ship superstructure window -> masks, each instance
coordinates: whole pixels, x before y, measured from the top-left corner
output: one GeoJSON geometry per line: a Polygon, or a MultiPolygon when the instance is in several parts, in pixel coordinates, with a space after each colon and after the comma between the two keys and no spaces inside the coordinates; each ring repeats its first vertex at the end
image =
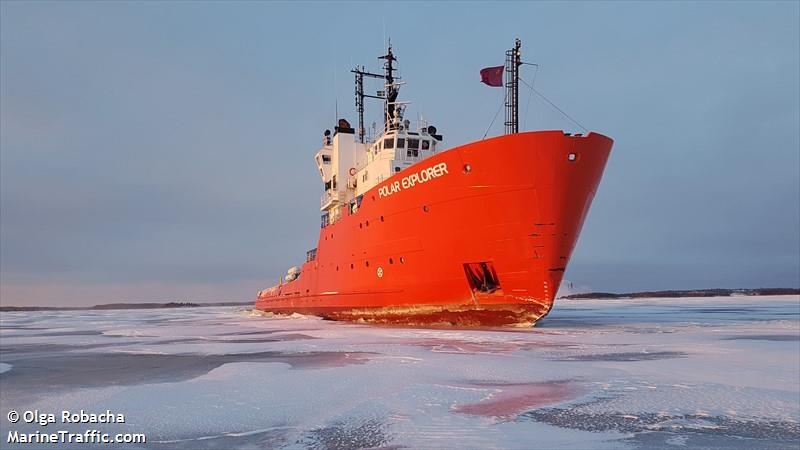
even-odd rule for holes
{"type": "Polygon", "coordinates": [[[397,144],[396,148],[400,149],[405,148],[405,139],[403,138],[398,138],[397,140],[397,144]]]}
{"type": "Polygon", "coordinates": [[[322,162],[325,164],[330,164],[331,162],[331,156],[329,155],[322,155],[322,162]]]}
{"type": "Polygon", "coordinates": [[[329,225],[329,214],[330,213],[326,212],[325,213],[321,215],[321,228],[324,228],[329,225]]]}
{"type": "Polygon", "coordinates": [[[418,157],[419,155],[419,150],[420,140],[418,139],[408,139],[408,144],[407,157],[418,157]]]}
{"type": "Polygon", "coordinates": [[[426,140],[422,140],[421,143],[421,149],[424,150],[429,150],[430,146],[430,141],[426,140]]]}
{"type": "Polygon", "coordinates": [[[387,149],[393,149],[394,147],[394,138],[386,138],[384,141],[384,148],[387,149]]]}

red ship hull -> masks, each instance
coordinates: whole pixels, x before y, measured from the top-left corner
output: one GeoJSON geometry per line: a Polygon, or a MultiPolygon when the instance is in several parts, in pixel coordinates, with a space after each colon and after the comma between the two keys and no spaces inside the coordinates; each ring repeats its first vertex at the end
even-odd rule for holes
{"type": "Polygon", "coordinates": [[[303,264],[297,279],[259,292],[255,308],[268,312],[312,314],[332,319],[413,325],[449,324],[463,326],[532,325],[549,312],[605,167],[613,141],[604,135],[569,136],[560,131],[542,131],[506,135],[473,143],[438,153],[383,181],[365,194],[360,208],[353,214],[344,213],[340,220],[321,229],[316,258],[303,264]]]}

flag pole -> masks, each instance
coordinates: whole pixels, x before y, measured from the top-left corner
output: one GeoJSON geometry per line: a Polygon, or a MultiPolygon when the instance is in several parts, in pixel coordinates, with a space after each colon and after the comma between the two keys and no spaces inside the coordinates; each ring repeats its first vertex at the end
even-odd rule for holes
{"type": "Polygon", "coordinates": [[[521,41],[517,37],[514,48],[506,51],[506,62],[505,69],[507,76],[505,84],[507,91],[505,106],[506,106],[506,118],[505,125],[507,134],[519,133],[518,104],[519,106],[519,67],[522,63],[520,50],[521,46],[521,41]]]}

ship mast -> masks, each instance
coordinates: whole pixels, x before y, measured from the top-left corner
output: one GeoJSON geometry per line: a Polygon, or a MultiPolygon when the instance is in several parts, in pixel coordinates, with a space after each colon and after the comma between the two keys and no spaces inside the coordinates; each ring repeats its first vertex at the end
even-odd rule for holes
{"type": "Polygon", "coordinates": [[[391,42],[388,48],[387,54],[378,58],[386,60],[384,64],[385,77],[385,95],[384,122],[384,129],[389,130],[389,125],[393,119],[396,106],[395,103],[399,93],[399,88],[394,82],[394,78],[393,71],[397,70],[393,66],[393,62],[397,60],[392,53],[391,42]]]}
{"type": "Polygon", "coordinates": [[[383,75],[367,72],[363,66],[360,68],[357,67],[350,71],[355,74],[355,101],[359,119],[358,133],[360,142],[364,143],[365,130],[364,125],[364,97],[381,99],[383,97],[364,94],[364,76],[384,79],[383,75]]]}
{"type": "Polygon", "coordinates": [[[358,67],[350,71],[355,74],[355,103],[359,118],[359,122],[358,133],[360,142],[364,143],[365,132],[364,123],[364,98],[384,99],[384,130],[388,130],[389,126],[394,116],[399,89],[395,81],[393,72],[398,69],[393,67],[393,62],[398,60],[394,57],[390,44],[386,55],[378,57],[387,61],[384,64],[384,74],[378,74],[369,72],[365,70],[364,66],[358,67]],[[364,93],[364,76],[369,77],[383,79],[385,82],[385,91],[377,93],[379,95],[369,95],[364,93]]]}
{"type": "Polygon", "coordinates": [[[518,133],[519,122],[518,117],[519,93],[519,66],[522,65],[520,47],[521,49],[521,41],[517,37],[514,48],[506,51],[506,56],[505,69],[507,76],[505,85],[506,89],[505,114],[505,130],[506,134],[511,134],[518,133]]]}

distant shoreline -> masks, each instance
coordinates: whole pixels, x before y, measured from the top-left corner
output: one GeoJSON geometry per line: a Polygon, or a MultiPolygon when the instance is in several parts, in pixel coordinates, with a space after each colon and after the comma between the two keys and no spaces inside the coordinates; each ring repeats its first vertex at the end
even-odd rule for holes
{"type": "MultiPolygon", "coordinates": [[[[594,299],[659,298],[704,297],[777,295],[800,295],[800,288],[760,288],[756,289],[709,289],[687,290],[645,291],[640,292],[622,293],[595,292],[574,294],[558,297],[560,299],[594,299]]],[[[154,302],[142,303],[114,303],[80,307],[56,306],[0,306],[0,312],[29,311],[60,311],[83,310],[116,310],[139,309],[162,309],[231,306],[246,306],[253,305],[252,300],[242,302],[220,302],[208,303],[174,302],[158,303],[154,302]]]]}
{"type": "Polygon", "coordinates": [[[747,296],[774,295],[800,295],[800,288],[759,288],[757,289],[714,289],[680,290],[649,291],[626,293],[618,293],[596,292],[574,294],[558,297],[565,299],[613,299],[636,298],[667,298],[700,297],[747,296]]]}
{"type": "Polygon", "coordinates": [[[178,302],[156,303],[152,302],[146,303],[115,303],[81,307],[56,306],[52,307],[42,306],[0,306],[0,312],[27,311],[60,311],[83,310],[114,310],[137,309],[160,309],[183,308],[211,307],[224,306],[238,306],[253,305],[251,300],[246,302],[226,302],[204,303],[178,302]]]}

